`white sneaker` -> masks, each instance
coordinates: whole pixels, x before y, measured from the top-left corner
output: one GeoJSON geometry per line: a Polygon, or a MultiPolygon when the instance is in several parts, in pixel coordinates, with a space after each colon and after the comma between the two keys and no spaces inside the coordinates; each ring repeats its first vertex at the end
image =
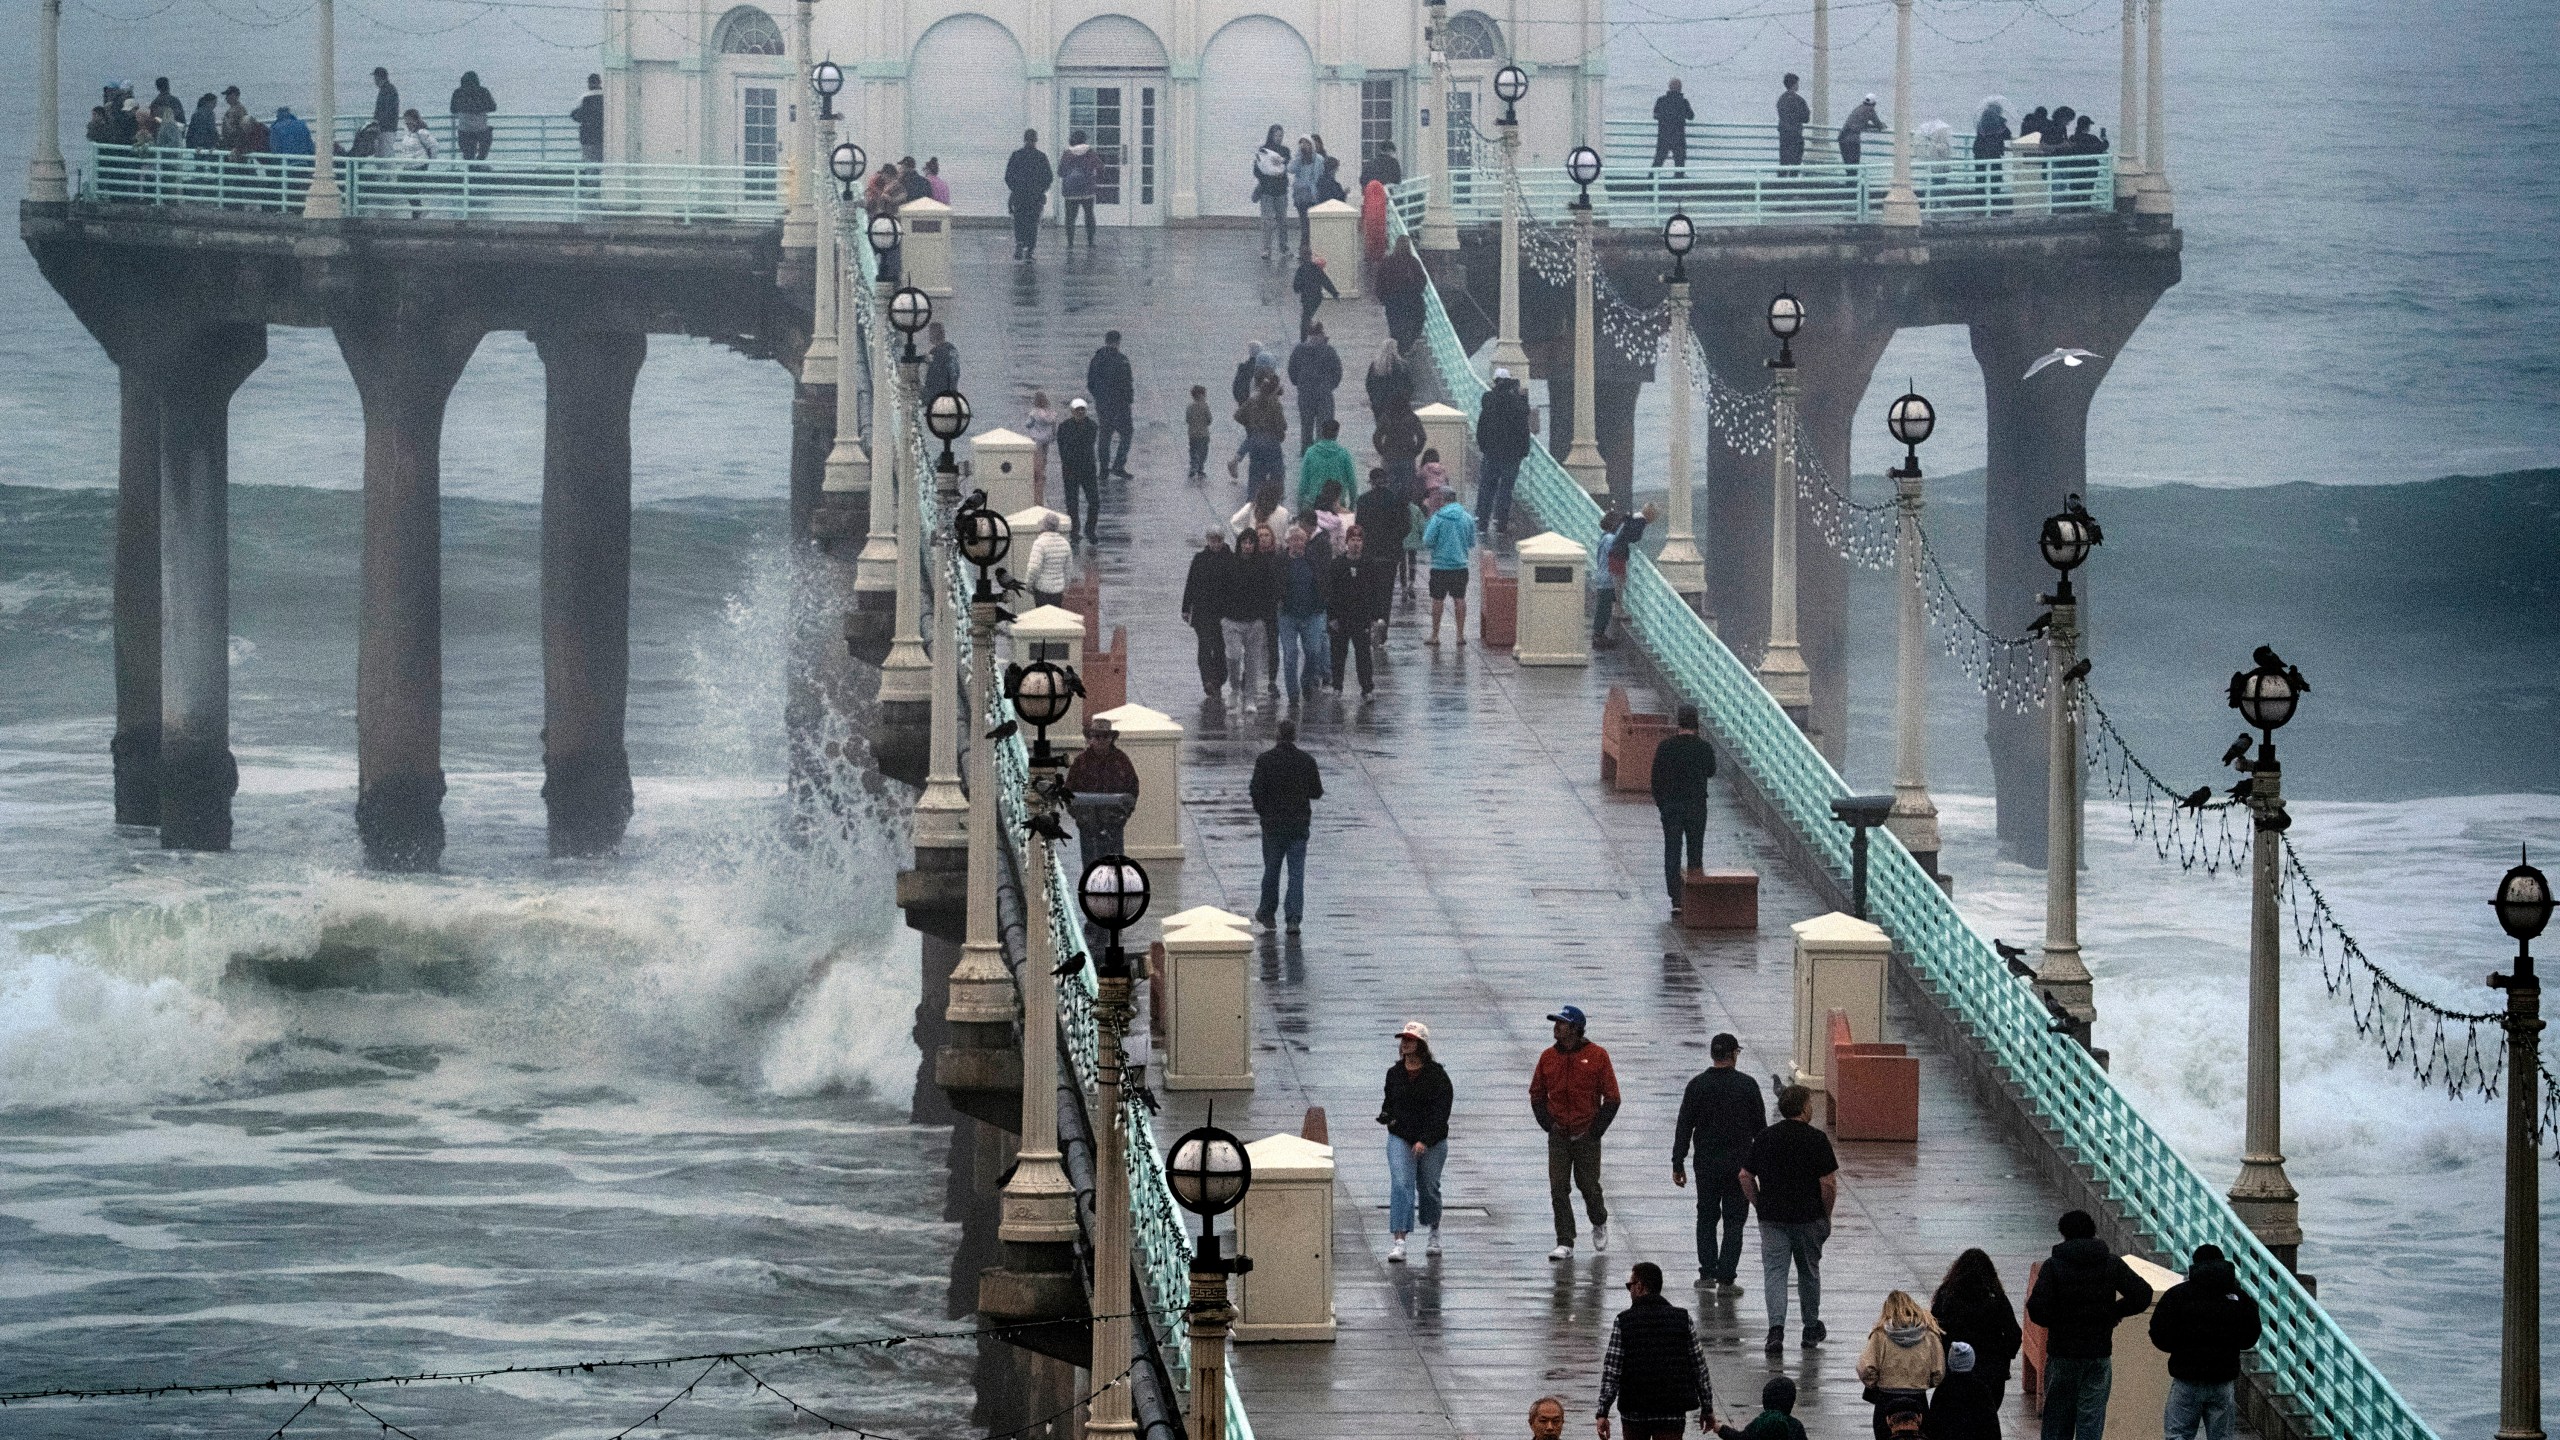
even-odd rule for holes
{"type": "Polygon", "coordinates": [[[1405,1241],[1399,1237],[1393,1241],[1386,1257],[1387,1263],[1400,1264],[1406,1263],[1407,1258],[1405,1241]]]}
{"type": "Polygon", "coordinates": [[[1595,1253],[1604,1253],[1608,1250],[1609,1234],[1609,1226],[1604,1222],[1595,1224],[1593,1228],[1593,1237],[1595,1253]]]}
{"type": "Polygon", "coordinates": [[[1559,1244],[1550,1251],[1547,1258],[1552,1262],[1560,1262],[1569,1261],[1573,1258],[1574,1250],[1572,1244],[1559,1244]]]}
{"type": "Polygon", "coordinates": [[[1430,1229],[1426,1247],[1426,1255],[1437,1256],[1443,1254],[1443,1246],[1439,1227],[1433,1225],[1430,1229]]]}

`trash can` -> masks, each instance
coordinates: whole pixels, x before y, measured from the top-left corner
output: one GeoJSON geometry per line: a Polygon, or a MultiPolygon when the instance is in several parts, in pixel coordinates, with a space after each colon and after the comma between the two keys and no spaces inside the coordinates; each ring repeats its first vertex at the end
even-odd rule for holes
{"type": "MultiPolygon", "coordinates": [[[[1473,510],[1475,500],[1473,480],[1474,468],[1468,461],[1468,426],[1464,413],[1444,403],[1434,402],[1420,407],[1414,412],[1424,431],[1426,447],[1437,450],[1448,475],[1450,484],[1462,504],[1473,510]]],[[[1486,523],[1486,517],[1477,515],[1479,525],[1486,523]]]]}
{"type": "Polygon", "coordinates": [[[1357,299],[1362,295],[1361,282],[1362,249],[1359,233],[1359,210],[1341,201],[1325,201],[1311,207],[1308,213],[1310,248],[1324,262],[1324,268],[1342,299],[1357,299]]]}
{"type": "Polygon", "coordinates": [[[1164,933],[1166,1020],[1166,1056],[1162,1074],[1167,1090],[1252,1090],[1250,982],[1255,944],[1251,931],[1211,920],[1164,933]]]}
{"type": "Polygon", "coordinates": [[[1827,1088],[1826,1070],[1830,1047],[1826,1016],[1833,1009],[1844,1011],[1855,1043],[1883,1042],[1889,937],[1879,927],[1842,912],[1832,912],[1794,924],[1793,1082],[1821,1092],[1827,1088]]]}
{"type": "Polygon", "coordinates": [[[1096,718],[1114,725],[1116,746],[1128,755],[1139,777],[1140,788],[1136,808],[1125,824],[1124,854],[1142,861],[1182,860],[1185,856],[1180,832],[1182,723],[1143,705],[1127,704],[1097,713],[1096,718]]]}
{"type": "Polygon", "coordinates": [[[1585,613],[1585,580],[1590,554],[1579,542],[1551,531],[1521,540],[1515,548],[1519,566],[1516,659],[1523,665],[1588,665],[1590,657],[1588,624],[1585,613]]]}
{"type": "Polygon", "coordinates": [[[1335,1340],[1332,1234],[1335,1160],[1332,1146],[1277,1133],[1247,1145],[1254,1182],[1237,1212],[1237,1251],[1254,1259],[1253,1271],[1236,1279],[1238,1318],[1232,1334],[1237,1342],[1335,1340]]]}
{"type": "Polygon", "coordinates": [[[940,301],[954,294],[951,226],[952,208],[928,197],[906,202],[899,210],[903,233],[900,246],[902,280],[940,301]]]}
{"type": "Polygon", "coordinates": [[[970,439],[971,479],[986,492],[989,508],[1008,516],[1036,504],[1031,481],[1033,444],[1028,437],[1004,428],[994,428],[970,439]]]}

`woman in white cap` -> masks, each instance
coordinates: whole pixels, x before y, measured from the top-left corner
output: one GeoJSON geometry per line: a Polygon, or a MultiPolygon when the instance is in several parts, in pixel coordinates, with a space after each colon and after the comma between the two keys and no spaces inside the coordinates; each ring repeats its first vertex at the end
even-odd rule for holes
{"type": "Polygon", "coordinates": [[[1393,1242],[1386,1258],[1390,1264],[1406,1262],[1406,1238],[1414,1227],[1418,1197],[1420,1222],[1429,1232],[1426,1254],[1440,1255],[1441,1176],[1445,1160],[1453,1089],[1446,1072],[1430,1054],[1428,1025],[1410,1020],[1397,1034],[1400,1058],[1386,1073],[1380,1123],[1388,1128],[1387,1147],[1391,1181],[1389,1221],[1393,1242]]]}

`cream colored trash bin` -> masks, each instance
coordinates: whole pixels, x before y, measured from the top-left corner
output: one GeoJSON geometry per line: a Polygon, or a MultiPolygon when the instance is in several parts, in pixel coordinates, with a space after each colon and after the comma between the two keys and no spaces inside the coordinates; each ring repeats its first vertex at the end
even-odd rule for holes
{"type": "Polygon", "coordinates": [[[1879,927],[1844,913],[1833,912],[1795,923],[1793,1061],[1793,1081],[1816,1091],[1825,1090],[1829,1052],[1828,1011],[1838,1008],[1846,1013],[1853,1041],[1862,1044],[1886,1041],[1884,1025],[1889,938],[1879,927]]]}
{"type": "Polygon", "coordinates": [[[970,483],[986,492],[989,509],[1008,516],[1036,504],[1031,479],[1033,444],[1028,437],[1000,427],[972,437],[968,442],[971,456],[970,483]]]}
{"type": "Polygon", "coordinates": [[[1312,252],[1320,258],[1341,299],[1360,298],[1362,254],[1358,210],[1342,201],[1324,201],[1307,211],[1312,252]]]}
{"type": "Polygon", "coordinates": [[[1336,1337],[1332,1237],[1335,1162],[1333,1147],[1279,1133],[1247,1145],[1253,1183],[1237,1213],[1238,1252],[1253,1259],[1253,1271],[1237,1279],[1239,1319],[1232,1332],[1236,1341],[1331,1341],[1336,1337]]]}
{"type": "MultiPolygon", "coordinates": [[[[1071,669],[1080,669],[1085,632],[1083,617],[1058,606],[1043,605],[1020,614],[1010,628],[1013,662],[1026,665],[1038,659],[1071,669]]],[[[1083,748],[1083,698],[1076,697],[1065,716],[1046,731],[1052,749],[1067,755],[1083,748]]],[[[1027,549],[1029,535],[1017,527],[1014,542],[1016,552],[1027,549]]]]}
{"type": "MultiPolygon", "coordinates": [[[[1474,470],[1468,459],[1468,425],[1464,413],[1444,403],[1434,402],[1420,407],[1414,412],[1424,431],[1426,448],[1437,450],[1448,476],[1451,487],[1471,510],[1475,503],[1473,482],[1474,470]]],[[[1479,525],[1484,524],[1484,517],[1478,516],[1479,525]]]]}
{"type": "Polygon", "coordinates": [[[909,201],[899,209],[903,233],[900,245],[901,280],[938,300],[953,296],[952,208],[928,197],[909,201]]]}
{"type": "Polygon", "coordinates": [[[1250,984],[1255,944],[1252,932],[1211,921],[1167,932],[1163,939],[1166,971],[1167,1037],[1163,1078],[1167,1090],[1252,1090],[1250,984]]]}
{"type": "Polygon", "coordinates": [[[2140,1314],[2124,1318],[2116,1329],[2110,1394],[2103,1434],[2111,1440],[2147,1440],[2160,1433],[2170,1382],[2166,1354],[2148,1342],[2149,1316],[2169,1289],[2182,1282],[2184,1276],[2130,1254],[2123,1261],[2153,1292],[2152,1306],[2140,1314]]]}
{"type": "Polygon", "coordinates": [[[1521,665],[1587,665],[1590,657],[1588,626],[1585,614],[1585,579],[1590,557],[1581,543],[1550,531],[1526,539],[1517,544],[1518,580],[1515,658],[1521,665]]]}
{"type": "Polygon", "coordinates": [[[1180,829],[1181,780],[1180,759],[1185,727],[1163,713],[1133,703],[1100,713],[1095,718],[1113,724],[1117,747],[1128,755],[1138,775],[1140,789],[1136,807],[1125,824],[1123,852],[1140,861],[1177,861],[1185,858],[1180,829]]]}

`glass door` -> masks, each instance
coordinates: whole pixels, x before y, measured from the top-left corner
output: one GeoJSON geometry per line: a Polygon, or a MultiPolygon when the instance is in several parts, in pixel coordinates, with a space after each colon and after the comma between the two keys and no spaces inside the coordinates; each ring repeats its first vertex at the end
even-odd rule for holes
{"type": "Polygon", "coordinates": [[[1067,91],[1067,131],[1084,131],[1100,162],[1095,187],[1095,216],[1098,224],[1124,226],[1151,225],[1159,222],[1158,86],[1135,80],[1072,85],[1067,91]]]}
{"type": "Polygon", "coordinates": [[[776,171],[781,159],[781,126],[780,87],[770,82],[741,82],[737,91],[737,162],[748,171],[745,183],[748,195],[766,199],[777,193],[776,171]]]}

